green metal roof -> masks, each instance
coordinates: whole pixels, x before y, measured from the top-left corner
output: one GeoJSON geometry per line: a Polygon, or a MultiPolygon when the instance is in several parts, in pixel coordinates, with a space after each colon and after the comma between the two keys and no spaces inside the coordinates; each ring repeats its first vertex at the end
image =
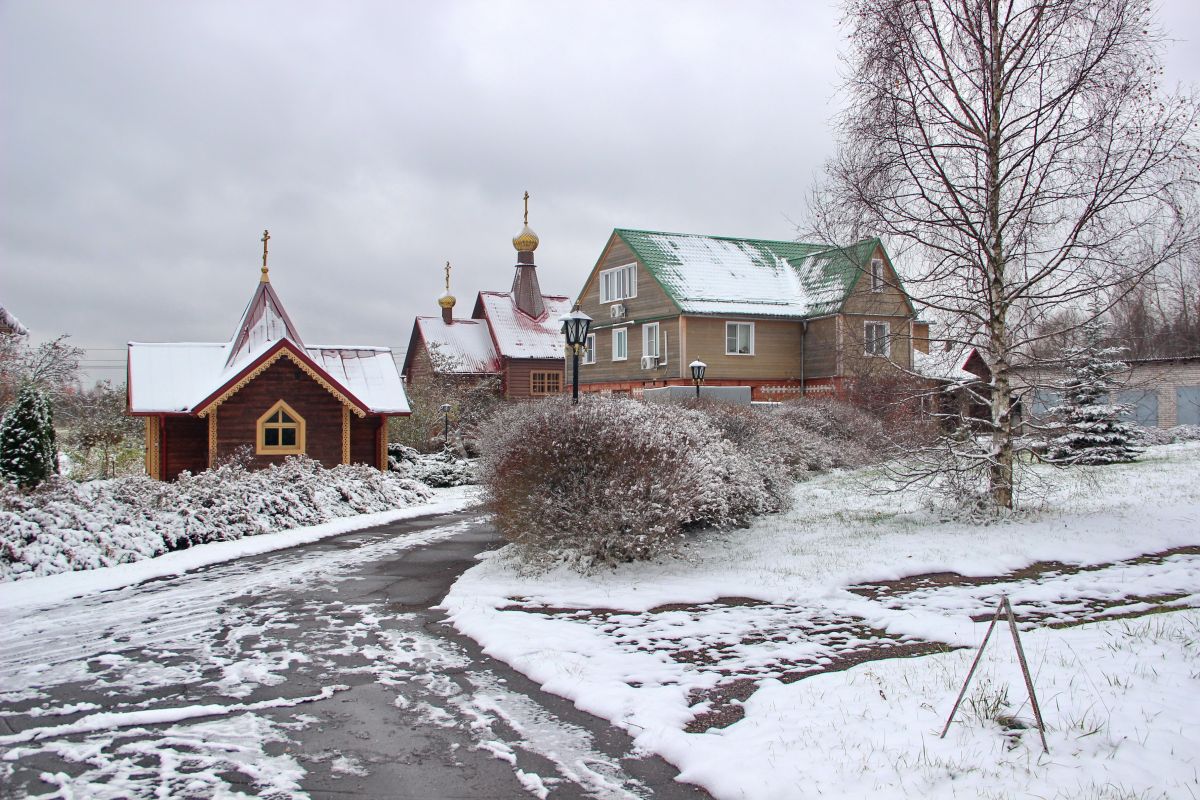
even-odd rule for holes
{"type": "Polygon", "coordinates": [[[840,311],[880,240],[867,239],[844,248],[822,244],[618,229],[613,232],[625,243],[684,314],[737,314],[799,318],[821,316],[840,311]]]}

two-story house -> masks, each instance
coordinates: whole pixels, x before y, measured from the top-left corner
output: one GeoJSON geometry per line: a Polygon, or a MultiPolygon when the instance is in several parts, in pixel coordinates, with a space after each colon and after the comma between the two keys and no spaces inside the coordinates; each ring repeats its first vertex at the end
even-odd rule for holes
{"type": "Polygon", "coordinates": [[[705,385],[749,385],[754,400],[775,400],[813,392],[841,394],[856,377],[895,369],[912,370],[914,335],[928,337],[881,241],[871,238],[848,246],[614,229],[576,302],[594,321],[580,369],[581,391],[640,394],[646,388],[691,383],[689,363],[696,359],[707,364],[705,385]]]}

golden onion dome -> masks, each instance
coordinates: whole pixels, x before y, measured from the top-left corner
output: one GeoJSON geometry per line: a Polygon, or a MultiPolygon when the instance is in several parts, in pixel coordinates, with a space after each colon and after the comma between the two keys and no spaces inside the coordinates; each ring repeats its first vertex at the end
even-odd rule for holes
{"type": "Polygon", "coordinates": [[[456,303],[456,298],[447,291],[440,295],[437,301],[439,306],[442,308],[453,308],[456,303]]]}
{"type": "Polygon", "coordinates": [[[539,238],[526,222],[519,235],[513,238],[513,244],[517,252],[531,252],[535,251],[539,243],[539,238]]]}

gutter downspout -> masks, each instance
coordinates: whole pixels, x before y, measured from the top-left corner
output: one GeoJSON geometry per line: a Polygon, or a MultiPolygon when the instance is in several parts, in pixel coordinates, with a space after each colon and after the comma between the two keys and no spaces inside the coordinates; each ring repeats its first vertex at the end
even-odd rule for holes
{"type": "Polygon", "coordinates": [[[803,398],[806,394],[805,382],[806,378],[805,369],[805,360],[806,340],[808,320],[800,320],[801,329],[800,364],[800,394],[803,398]]]}

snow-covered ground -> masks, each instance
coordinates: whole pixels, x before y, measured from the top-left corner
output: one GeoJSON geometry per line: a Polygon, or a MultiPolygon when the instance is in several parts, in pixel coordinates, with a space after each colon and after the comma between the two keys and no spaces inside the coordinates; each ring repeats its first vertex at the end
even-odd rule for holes
{"type": "MultiPolygon", "coordinates": [[[[25,606],[0,602],[0,797],[38,796],[68,798],[234,797],[307,798],[314,775],[327,782],[313,795],[355,794],[356,782],[374,773],[410,773],[416,786],[428,785],[423,758],[456,776],[479,770],[469,750],[510,777],[497,796],[544,796],[566,782],[601,800],[629,800],[646,795],[645,787],[602,751],[589,731],[555,716],[519,692],[454,641],[438,636],[430,615],[404,604],[403,586],[374,593],[369,587],[405,583],[390,566],[381,580],[378,567],[413,559],[421,570],[418,550],[469,532],[483,521],[477,516],[413,527],[413,533],[363,532],[329,545],[288,550],[264,560],[230,549],[272,542],[282,548],[331,531],[296,531],[195,548],[179,555],[210,553],[206,561],[232,560],[183,575],[143,582],[142,568],[165,558],[93,572],[30,579],[4,587],[25,606]],[[84,581],[103,573],[132,585],[71,599],[59,588],[67,578],[84,581]],[[432,731],[445,731],[434,754],[392,749],[408,735],[433,741],[432,731]],[[367,735],[356,714],[356,704],[383,722],[367,735]]],[[[469,490],[440,490],[443,510],[469,500],[469,490]]]]}
{"type": "Polygon", "coordinates": [[[581,577],[562,568],[529,575],[503,550],[462,576],[444,603],[458,629],[547,689],[632,732],[638,744],[678,765],[682,780],[698,783],[720,798],[867,797],[987,797],[1110,798],[1200,797],[1200,611],[1200,521],[1200,443],[1152,447],[1139,463],[1048,473],[1043,507],[990,526],[941,521],[920,493],[884,494],[862,473],[834,473],[796,487],[794,510],[738,531],[700,535],[682,556],[581,577]],[[990,643],[960,715],[944,740],[938,737],[1001,593],[1013,600],[1047,728],[1048,755],[1030,726],[1033,719],[1007,631],[990,643]],[[928,573],[957,573],[908,583],[888,582],[928,573]],[[1139,555],[1178,551],[1146,560],[1139,555]]]}

